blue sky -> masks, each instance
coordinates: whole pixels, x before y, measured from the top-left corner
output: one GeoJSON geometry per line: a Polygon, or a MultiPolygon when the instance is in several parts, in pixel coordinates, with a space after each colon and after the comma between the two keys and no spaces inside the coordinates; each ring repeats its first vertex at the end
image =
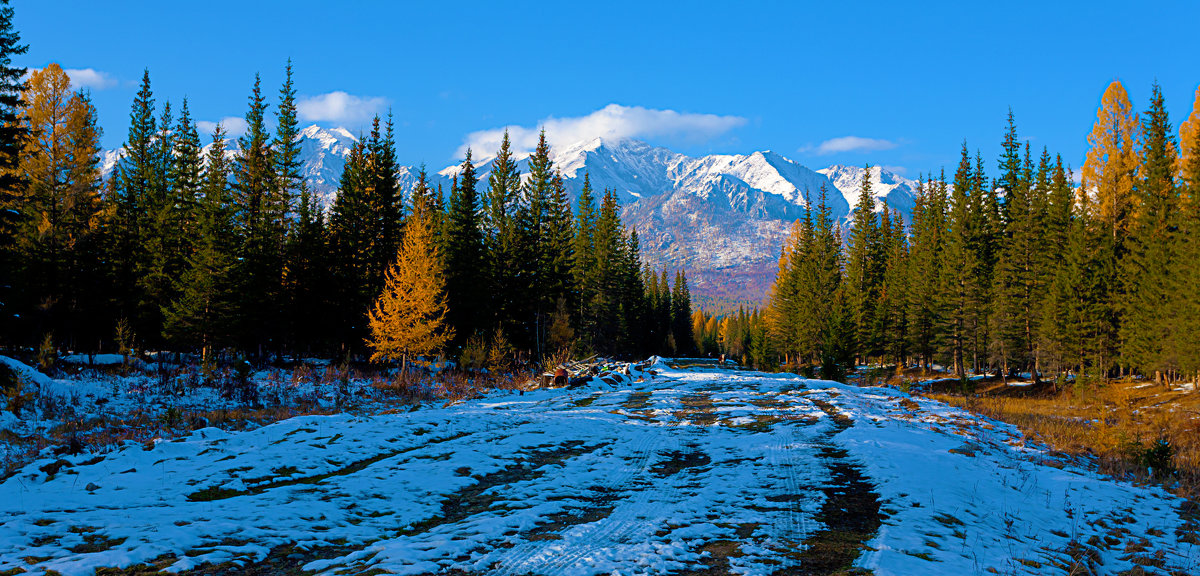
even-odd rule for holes
{"type": "Polygon", "coordinates": [[[913,5],[897,2],[728,2],[418,3],[350,1],[228,2],[13,0],[16,26],[31,50],[16,63],[36,67],[57,61],[93,92],[109,148],[121,145],[127,132],[129,107],[144,68],[149,68],[158,103],[187,96],[195,119],[209,122],[243,115],[255,71],[274,101],[288,57],[293,58],[305,119],[358,131],[373,112],[394,111],[400,161],[440,167],[453,161],[467,144],[488,148],[497,130],[509,125],[526,143],[540,124],[549,127],[553,143],[600,134],[636,137],[689,154],[738,153],[772,149],[816,169],[833,163],[880,164],[904,168],[908,175],[955,166],[963,138],[994,164],[1009,107],[1014,109],[1020,135],[1080,166],[1101,93],[1114,78],[1125,84],[1137,109],[1144,109],[1153,81],[1161,83],[1172,121],[1177,125],[1190,111],[1200,77],[1199,3],[1189,2],[950,2],[913,5]]]}

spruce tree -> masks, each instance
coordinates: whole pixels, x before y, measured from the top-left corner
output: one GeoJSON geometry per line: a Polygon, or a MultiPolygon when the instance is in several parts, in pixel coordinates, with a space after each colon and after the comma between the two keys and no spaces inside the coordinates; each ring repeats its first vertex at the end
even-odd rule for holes
{"type": "Polygon", "coordinates": [[[477,333],[482,334],[489,326],[486,307],[488,302],[486,266],[477,181],[471,151],[469,148],[458,175],[457,184],[452,188],[446,227],[446,283],[449,311],[447,317],[455,332],[455,342],[460,344],[477,333]]]}
{"type": "Polygon", "coordinates": [[[493,309],[497,326],[508,334],[518,330],[518,310],[513,304],[522,297],[518,275],[517,230],[514,214],[521,187],[521,176],[511,149],[509,134],[506,130],[492,165],[486,199],[486,231],[487,259],[493,309]]]}
{"type": "Polygon", "coordinates": [[[18,274],[19,259],[16,248],[16,236],[20,212],[16,207],[22,194],[23,184],[16,169],[20,150],[26,134],[24,125],[18,121],[18,113],[21,106],[26,68],[13,66],[13,57],[27,53],[28,45],[21,43],[19,32],[13,26],[14,11],[7,0],[0,0],[0,279],[0,330],[0,344],[13,344],[20,312],[13,308],[16,300],[15,290],[22,284],[18,274]]]}
{"type": "Polygon", "coordinates": [[[131,107],[129,134],[124,145],[125,154],[116,168],[114,190],[115,221],[110,234],[117,312],[118,317],[130,320],[135,334],[154,336],[157,332],[142,315],[144,299],[139,278],[148,265],[144,248],[146,237],[153,230],[149,216],[158,208],[152,200],[152,189],[157,179],[159,158],[155,152],[154,142],[158,132],[154,111],[154,100],[148,70],[144,70],[140,88],[131,107]]]}
{"type": "Polygon", "coordinates": [[[237,251],[235,232],[235,207],[229,184],[231,168],[225,154],[226,135],[222,126],[218,124],[212,135],[212,144],[207,153],[200,197],[196,211],[197,219],[193,244],[194,249],[187,261],[187,266],[180,279],[178,296],[163,309],[165,335],[169,343],[201,350],[202,358],[207,360],[214,350],[232,345],[233,322],[236,312],[232,277],[237,251]]]}
{"type": "Polygon", "coordinates": [[[966,142],[964,140],[960,161],[954,177],[942,251],[940,255],[940,274],[937,304],[943,354],[949,358],[948,362],[959,379],[965,379],[968,356],[971,351],[972,335],[978,328],[975,312],[979,305],[978,274],[979,259],[974,247],[973,228],[975,217],[972,211],[972,192],[977,193],[974,184],[975,180],[966,142]]]}
{"type": "Polygon", "coordinates": [[[1129,252],[1123,263],[1125,293],[1121,305],[1124,318],[1120,325],[1122,356],[1129,365],[1144,374],[1165,372],[1179,368],[1172,340],[1173,334],[1171,318],[1183,307],[1182,297],[1169,289],[1174,272],[1178,238],[1179,195],[1175,185],[1177,149],[1160,88],[1156,82],[1152,89],[1151,105],[1142,121],[1141,165],[1135,187],[1134,213],[1128,240],[1129,252]]]}
{"type": "Polygon", "coordinates": [[[879,231],[874,209],[874,197],[871,191],[871,171],[868,165],[864,170],[858,198],[852,219],[847,251],[846,278],[847,287],[846,300],[854,329],[854,349],[858,358],[864,360],[879,353],[879,347],[875,321],[879,284],[879,231]]]}
{"type": "Polygon", "coordinates": [[[246,116],[247,132],[239,141],[239,153],[234,163],[234,188],[237,207],[237,228],[241,243],[236,277],[241,298],[238,314],[240,323],[239,336],[243,349],[254,352],[261,358],[266,351],[278,348],[279,324],[283,265],[284,207],[277,201],[278,189],[271,138],[265,124],[266,103],[262,95],[260,77],[256,74],[246,116]]]}
{"type": "Polygon", "coordinates": [[[685,271],[681,268],[676,274],[672,291],[672,315],[671,319],[672,331],[676,345],[676,353],[683,355],[694,355],[694,338],[691,325],[691,296],[685,271]]]}
{"type": "Polygon", "coordinates": [[[366,315],[374,297],[369,288],[371,284],[369,274],[374,212],[366,182],[369,168],[366,147],[363,138],[358,138],[349,152],[329,219],[328,240],[331,278],[336,288],[331,311],[334,322],[334,341],[349,349],[342,352],[355,351],[367,335],[366,315]]]}

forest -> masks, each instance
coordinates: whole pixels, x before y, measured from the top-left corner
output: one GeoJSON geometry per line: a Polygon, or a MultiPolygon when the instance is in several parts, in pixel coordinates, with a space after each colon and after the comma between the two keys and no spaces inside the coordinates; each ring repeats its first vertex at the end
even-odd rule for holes
{"type": "Polygon", "coordinates": [[[806,191],[806,215],[793,224],[766,302],[731,313],[694,309],[685,271],[654,270],[641,260],[637,232],[623,225],[615,190],[593,191],[587,179],[577,200],[569,198],[544,133],[523,175],[506,134],[485,178],[480,178],[469,148],[448,190],[429,184],[423,169],[413,190],[400,190],[393,119],[376,117],[349,154],[333,205],[323,210],[300,175],[296,89],[291,61],[273,104],[256,77],[247,100],[245,132],[230,151],[222,126],[202,137],[183,97],[177,106],[154,94],[148,69],[132,102],[122,154],[110,177],[102,177],[99,121],[87,90],[73,90],[66,72],[56,63],[31,72],[11,62],[28,48],[10,26],[0,43],[0,346],[39,354],[164,351],[191,353],[208,363],[244,358],[260,363],[307,357],[385,361],[443,354],[465,366],[515,368],[573,356],[724,355],[763,370],[791,369],[839,380],[857,364],[942,368],[964,379],[970,373],[1080,380],[1135,374],[1171,381],[1195,379],[1200,371],[1200,298],[1194,288],[1200,280],[1200,91],[1190,119],[1174,129],[1158,86],[1139,115],[1119,81],[1105,90],[1079,175],[1061,157],[1020,139],[1011,109],[992,176],[981,152],[963,142],[957,168],[921,178],[911,222],[876,201],[866,176],[849,223],[834,222],[825,201],[829,189],[806,191]]]}

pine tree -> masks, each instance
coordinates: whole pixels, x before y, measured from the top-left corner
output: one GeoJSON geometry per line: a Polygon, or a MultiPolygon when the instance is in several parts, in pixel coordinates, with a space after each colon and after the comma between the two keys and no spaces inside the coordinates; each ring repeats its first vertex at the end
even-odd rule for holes
{"type": "Polygon", "coordinates": [[[163,311],[165,336],[172,344],[200,349],[203,359],[208,359],[215,349],[231,345],[235,308],[232,278],[237,248],[235,233],[235,205],[229,185],[231,168],[225,154],[226,135],[222,126],[218,124],[212,135],[212,144],[206,155],[201,197],[198,204],[194,249],[187,262],[188,266],[179,282],[179,295],[163,311]]]}
{"type": "Polygon", "coordinates": [[[939,313],[942,348],[958,378],[966,380],[966,366],[971,347],[972,335],[978,327],[974,311],[979,306],[978,271],[978,257],[974,247],[973,226],[975,219],[972,209],[973,202],[972,193],[978,194],[974,184],[975,180],[966,142],[964,140],[960,161],[954,177],[947,221],[945,238],[940,256],[940,275],[937,303],[939,313]]]}
{"type": "Polygon", "coordinates": [[[372,206],[375,214],[374,239],[372,246],[372,292],[377,291],[382,284],[384,271],[393,258],[400,241],[403,222],[403,210],[402,197],[397,184],[398,166],[395,150],[394,123],[390,113],[381,133],[379,116],[375,117],[370,139],[368,145],[370,180],[368,187],[373,197],[372,206]]]}
{"type": "Polygon", "coordinates": [[[551,276],[554,272],[554,245],[551,240],[551,212],[553,188],[554,168],[544,130],[540,134],[538,145],[529,159],[529,175],[522,188],[516,216],[517,235],[518,273],[523,280],[519,289],[526,295],[524,308],[516,312],[521,325],[515,339],[519,346],[534,350],[540,355],[548,326],[547,319],[556,295],[551,276]]]}
{"type": "Polygon", "coordinates": [[[512,153],[509,135],[507,129],[502,138],[501,145],[492,164],[486,202],[486,236],[488,269],[491,285],[492,307],[497,325],[504,331],[510,334],[519,330],[517,310],[513,305],[521,296],[518,273],[517,230],[514,215],[521,187],[521,176],[512,153]]]}
{"type": "Polygon", "coordinates": [[[1177,149],[1159,85],[1155,84],[1152,90],[1151,105],[1144,118],[1142,128],[1141,165],[1135,185],[1135,201],[1128,241],[1129,252],[1123,263],[1125,293],[1121,309],[1124,319],[1121,325],[1122,356],[1131,367],[1138,368],[1145,374],[1177,369],[1171,319],[1182,306],[1182,295],[1177,296],[1168,289],[1174,274],[1178,237],[1179,196],[1175,185],[1177,160],[1177,149]]]}
{"type": "Polygon", "coordinates": [[[454,330],[447,322],[446,295],[436,246],[426,214],[418,213],[408,220],[404,237],[395,261],[387,270],[384,289],[376,301],[369,315],[371,337],[368,342],[373,351],[372,360],[377,361],[401,359],[403,374],[409,356],[428,354],[439,350],[454,337],[454,330]]]}
{"type": "Polygon", "coordinates": [[[879,231],[874,209],[874,197],[871,191],[871,169],[868,165],[864,170],[858,199],[852,219],[847,251],[846,277],[847,289],[846,295],[854,330],[854,349],[861,360],[879,354],[878,335],[876,331],[875,316],[879,285],[879,231]]]}
{"type": "Polygon", "coordinates": [[[1003,143],[1004,152],[1000,162],[1001,175],[999,183],[1006,193],[1002,211],[1003,232],[995,281],[995,310],[992,316],[993,356],[1001,366],[1005,375],[1032,366],[1035,320],[1033,301],[1035,283],[1039,272],[1036,268],[1038,253],[1039,224],[1032,197],[1032,165],[1027,144],[1023,163],[1013,115],[1010,109],[1007,128],[1003,143]]]}
{"type": "Polygon", "coordinates": [[[237,207],[237,232],[242,241],[236,277],[241,298],[238,315],[241,325],[238,331],[243,349],[256,351],[260,358],[267,349],[277,347],[283,267],[284,208],[276,201],[278,190],[271,139],[265,124],[266,103],[262,95],[260,77],[256,74],[246,116],[247,132],[239,141],[239,153],[234,163],[234,188],[237,207]]]}
{"type": "Polygon", "coordinates": [[[330,275],[335,288],[332,309],[334,341],[353,350],[367,335],[366,314],[374,297],[370,291],[369,260],[373,231],[374,215],[366,183],[368,168],[367,152],[363,138],[358,138],[349,152],[330,214],[328,246],[330,262],[330,275]]]}
{"type": "Polygon", "coordinates": [[[159,160],[154,148],[154,142],[158,132],[154,111],[154,101],[148,70],[145,69],[140,88],[134,99],[130,116],[130,127],[124,149],[126,153],[116,168],[113,203],[115,214],[111,237],[111,250],[117,297],[117,313],[120,318],[130,319],[135,334],[154,335],[157,329],[143,316],[145,308],[141,304],[146,301],[139,278],[147,267],[145,243],[153,227],[149,217],[157,207],[153,201],[152,190],[158,180],[159,160]]]}
{"type": "MultiPolygon", "coordinates": [[[[939,342],[941,331],[939,308],[943,282],[946,275],[954,272],[947,269],[944,262],[948,232],[946,220],[946,197],[943,188],[927,185],[919,179],[911,218],[910,247],[907,267],[909,288],[906,293],[905,312],[910,337],[909,348],[915,356],[920,366],[926,369],[930,367],[939,342]]],[[[958,186],[963,168],[961,162],[954,184],[958,186]]],[[[969,178],[970,166],[964,143],[967,177],[969,178]]]]}
{"type": "Polygon", "coordinates": [[[694,355],[694,337],[690,320],[692,305],[690,291],[685,271],[681,269],[676,272],[672,294],[672,331],[676,345],[676,353],[683,355],[694,355]]]}
{"type": "Polygon", "coordinates": [[[177,248],[180,259],[185,260],[192,250],[191,244],[195,237],[197,216],[196,211],[204,183],[204,173],[203,153],[197,127],[191,117],[187,98],[182,101],[179,121],[171,134],[172,144],[171,180],[174,184],[173,199],[176,204],[175,213],[175,222],[180,240],[177,248]]]}
{"type": "Polygon", "coordinates": [[[575,313],[576,323],[583,348],[588,350],[593,346],[588,337],[594,332],[596,320],[593,307],[598,291],[596,252],[596,236],[597,212],[589,175],[585,172],[583,185],[577,203],[574,227],[572,274],[578,293],[575,313]]]}
{"type": "Polygon", "coordinates": [[[294,199],[300,192],[302,180],[300,155],[301,147],[296,102],[296,91],[293,78],[293,64],[289,57],[285,70],[285,80],[280,90],[276,113],[277,124],[276,133],[271,148],[271,159],[274,165],[274,189],[271,194],[272,202],[277,206],[275,210],[286,215],[292,211],[294,199]]]}
{"type": "Polygon", "coordinates": [[[19,259],[16,247],[16,237],[20,211],[15,207],[23,195],[24,185],[17,170],[20,151],[26,136],[24,125],[17,120],[22,103],[26,68],[13,66],[12,58],[27,53],[28,45],[20,43],[20,33],[13,28],[14,11],[7,0],[0,0],[0,279],[0,330],[0,343],[13,344],[17,332],[14,325],[19,319],[19,311],[14,309],[16,298],[15,290],[22,284],[18,274],[19,259]]]}
{"type": "Polygon", "coordinates": [[[477,182],[471,151],[469,148],[458,175],[457,184],[452,188],[446,227],[446,282],[449,312],[447,317],[460,342],[478,333],[482,335],[489,325],[486,307],[488,302],[486,266],[477,182]]]}
{"type": "Polygon", "coordinates": [[[985,364],[989,365],[987,354],[988,343],[993,341],[990,324],[993,313],[994,277],[1002,242],[1003,230],[995,186],[989,184],[983,165],[982,155],[977,151],[972,183],[972,219],[971,234],[978,274],[975,280],[975,296],[972,303],[972,336],[971,351],[973,371],[979,372],[985,364]]]}

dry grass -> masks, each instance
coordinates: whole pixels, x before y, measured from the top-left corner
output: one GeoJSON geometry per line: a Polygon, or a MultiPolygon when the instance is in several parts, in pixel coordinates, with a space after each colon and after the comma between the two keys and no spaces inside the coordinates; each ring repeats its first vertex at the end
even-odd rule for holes
{"type": "Polygon", "coordinates": [[[1156,478],[1177,494],[1194,500],[1200,497],[1200,393],[1172,389],[1139,381],[1122,380],[1071,389],[1056,393],[1047,386],[1038,395],[995,384],[982,387],[975,395],[942,392],[925,394],[931,398],[1018,426],[1029,438],[1066,454],[1095,457],[1101,471],[1125,478],[1151,479],[1146,469],[1147,450],[1159,439],[1168,441],[1173,448],[1171,463],[1177,473],[1156,478]]]}

